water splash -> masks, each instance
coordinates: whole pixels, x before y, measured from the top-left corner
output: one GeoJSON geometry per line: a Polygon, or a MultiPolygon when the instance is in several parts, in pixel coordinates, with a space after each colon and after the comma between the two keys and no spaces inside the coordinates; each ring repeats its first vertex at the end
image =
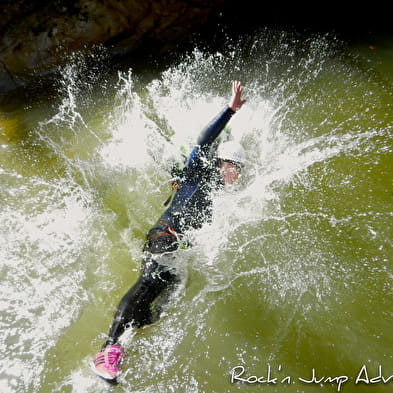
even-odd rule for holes
{"type": "Polygon", "coordinates": [[[75,317],[80,305],[86,302],[87,295],[80,286],[85,278],[84,267],[78,267],[78,260],[88,235],[89,212],[86,206],[86,200],[82,200],[83,192],[75,190],[70,191],[64,182],[54,185],[46,183],[41,179],[18,177],[17,182],[6,190],[4,197],[12,197],[14,206],[2,210],[0,215],[1,231],[0,245],[2,265],[2,280],[0,286],[2,313],[1,322],[4,334],[2,363],[3,376],[8,382],[8,387],[17,391],[27,391],[29,386],[39,387],[39,377],[45,366],[43,361],[47,351],[55,342],[60,333],[75,317]],[[35,195],[36,189],[40,189],[39,193],[35,195]]]}
{"type": "MultiPolygon", "coordinates": [[[[182,63],[164,73],[161,80],[156,80],[147,86],[147,97],[138,102],[158,127],[155,132],[166,140],[155,155],[159,157],[172,143],[177,149],[185,145],[189,151],[199,130],[226,102],[221,90],[232,70],[237,70],[245,82],[249,103],[234,118],[230,126],[232,134],[248,148],[249,161],[243,190],[235,194],[216,195],[214,221],[193,235],[197,248],[181,261],[188,264],[192,278],[200,280],[200,285],[192,283],[182,300],[148,339],[153,345],[135,337],[135,345],[142,349],[135,355],[147,369],[140,370],[131,364],[127,380],[149,380],[150,387],[160,385],[146,370],[158,368],[167,380],[166,386],[188,386],[190,375],[194,375],[190,359],[180,378],[168,375],[176,359],[174,354],[181,348],[207,340],[207,330],[212,329],[209,321],[218,305],[233,297],[233,291],[243,291],[244,301],[255,302],[263,314],[278,313],[282,318],[282,323],[274,336],[275,345],[270,356],[271,361],[282,349],[286,338],[297,324],[299,314],[305,321],[316,319],[316,314],[329,312],[342,302],[343,286],[348,288],[360,278],[356,270],[362,262],[353,257],[352,264],[345,263],[347,245],[337,247],[333,240],[341,237],[343,228],[338,229],[335,209],[326,210],[322,199],[317,209],[298,199],[295,205],[288,205],[284,193],[292,189],[305,193],[327,187],[318,179],[327,179],[337,173],[336,165],[342,158],[369,161],[363,154],[384,155],[391,140],[391,126],[377,117],[370,119],[368,112],[379,110],[380,103],[372,93],[356,105],[351,104],[367,86],[364,74],[356,72],[352,61],[336,49],[338,44],[327,37],[309,39],[305,43],[284,35],[267,40],[265,35],[254,41],[248,57],[239,45],[229,57],[219,53],[211,55],[196,51],[182,63]],[[340,107],[331,99],[332,91],[340,103],[340,107]],[[215,76],[211,82],[212,68],[215,76]],[[245,288],[253,288],[251,293],[245,288]]],[[[363,187],[364,183],[358,184],[348,172],[345,179],[347,190],[363,187]]],[[[356,223],[354,208],[347,207],[346,220],[356,223]]],[[[157,167],[165,169],[163,159],[157,167]]]]}
{"type": "MultiPolygon", "coordinates": [[[[209,391],[220,391],[224,375],[237,361],[257,367],[261,359],[285,359],[285,347],[294,348],[292,368],[308,361],[308,353],[302,354],[301,345],[313,325],[325,327],[324,340],[338,345],[350,305],[348,294],[356,293],[365,304],[375,305],[376,298],[390,291],[391,194],[383,189],[391,186],[389,156],[392,152],[391,90],[381,87],[380,81],[360,65],[333,36],[303,38],[294,34],[266,31],[228,43],[226,53],[196,50],[141,87],[134,72],[120,72],[116,77],[114,95],[94,105],[92,79],[84,80],[81,63],[75,62],[64,68],[62,99],[29,135],[41,154],[33,154],[36,166],[30,178],[4,165],[0,171],[7,187],[2,187],[0,248],[2,261],[1,306],[5,311],[0,321],[6,332],[2,345],[4,357],[4,391],[59,391],[86,392],[102,390],[95,378],[86,373],[88,359],[106,330],[116,301],[137,275],[144,233],[164,209],[161,203],[170,193],[170,168],[192,149],[199,131],[227,103],[231,78],[244,81],[247,104],[232,119],[229,127],[233,137],[246,147],[248,158],[240,191],[218,193],[214,198],[215,209],[212,222],[191,235],[196,246],[183,252],[182,267],[188,270],[189,279],[158,324],[144,328],[133,337],[120,391],[209,391]],[[80,356],[70,347],[64,348],[74,354],[74,360],[52,362],[63,351],[64,336],[79,343],[80,356]],[[344,323],[335,328],[335,313],[342,310],[344,323]],[[367,294],[360,294],[359,283],[368,288],[367,294]],[[69,329],[80,316],[80,328],[69,329]],[[194,358],[189,357],[189,347],[194,349],[194,358]]],[[[386,355],[379,345],[376,353],[386,355]]],[[[359,327],[353,331],[364,334],[359,327]]]]}

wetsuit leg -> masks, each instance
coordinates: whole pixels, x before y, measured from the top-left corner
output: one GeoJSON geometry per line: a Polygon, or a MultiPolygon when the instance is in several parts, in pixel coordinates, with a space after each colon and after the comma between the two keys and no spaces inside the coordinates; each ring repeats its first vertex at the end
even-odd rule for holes
{"type": "Polygon", "coordinates": [[[144,269],[135,285],[125,294],[120,303],[116,312],[112,326],[109,333],[109,342],[116,342],[128,326],[138,328],[144,325],[149,324],[155,321],[155,314],[158,311],[153,309],[154,302],[163,293],[174,289],[175,285],[179,280],[174,270],[171,270],[164,266],[162,266],[153,260],[150,260],[144,269]]]}

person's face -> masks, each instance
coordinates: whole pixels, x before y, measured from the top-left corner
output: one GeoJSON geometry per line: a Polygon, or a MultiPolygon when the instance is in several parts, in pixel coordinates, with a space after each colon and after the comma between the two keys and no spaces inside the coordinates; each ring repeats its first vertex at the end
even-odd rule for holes
{"type": "Polygon", "coordinates": [[[236,182],[240,175],[240,168],[233,164],[233,163],[226,161],[222,161],[220,165],[220,174],[224,184],[233,184],[236,182]]]}

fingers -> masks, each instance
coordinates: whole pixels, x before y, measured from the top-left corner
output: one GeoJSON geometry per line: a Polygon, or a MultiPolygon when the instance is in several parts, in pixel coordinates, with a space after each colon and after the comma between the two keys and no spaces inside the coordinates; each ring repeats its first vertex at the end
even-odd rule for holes
{"type": "Polygon", "coordinates": [[[240,81],[232,81],[232,89],[233,93],[231,102],[230,107],[235,111],[241,108],[241,106],[247,101],[241,99],[241,95],[243,90],[243,88],[240,81]]]}
{"type": "Polygon", "coordinates": [[[242,89],[241,82],[239,81],[233,81],[232,84],[233,93],[236,94],[241,93],[242,89]]]}

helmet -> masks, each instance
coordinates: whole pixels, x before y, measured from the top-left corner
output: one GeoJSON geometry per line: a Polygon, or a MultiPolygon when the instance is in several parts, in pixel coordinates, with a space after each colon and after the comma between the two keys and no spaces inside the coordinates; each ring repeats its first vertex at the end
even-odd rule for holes
{"type": "Polygon", "coordinates": [[[216,153],[219,160],[228,161],[233,163],[241,167],[245,164],[246,158],[245,150],[240,143],[233,141],[229,141],[221,144],[218,148],[216,153]]]}

